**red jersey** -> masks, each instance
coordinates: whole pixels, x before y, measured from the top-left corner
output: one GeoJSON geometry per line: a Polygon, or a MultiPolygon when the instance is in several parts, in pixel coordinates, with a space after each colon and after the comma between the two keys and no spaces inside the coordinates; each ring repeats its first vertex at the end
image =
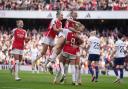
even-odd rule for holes
{"type": "Polygon", "coordinates": [[[126,7],[126,10],[128,10],[128,4],[126,7]]]}
{"type": "Polygon", "coordinates": [[[53,30],[53,25],[57,25],[56,26],[57,29],[62,28],[62,22],[61,21],[57,19],[53,19],[49,25],[48,27],[48,31],[45,35],[54,39],[57,34],[57,32],[53,30]]]}
{"type": "Polygon", "coordinates": [[[120,6],[117,4],[116,3],[113,7],[113,10],[120,10],[120,6]]]}
{"type": "Polygon", "coordinates": [[[72,46],[76,44],[75,40],[76,42],[76,37],[75,33],[71,32],[69,32],[66,38],[66,41],[69,41],[69,43],[66,43],[63,48],[63,51],[72,55],[76,55],[77,51],[78,53],[79,48],[75,48],[72,46]]]}
{"type": "MultiPolygon", "coordinates": [[[[65,26],[65,28],[69,29],[67,28],[71,27],[74,28],[75,24],[74,22],[70,21],[66,21],[65,26]]],[[[71,19],[72,19],[72,18],[71,17],[71,19]]]]}
{"type": "Polygon", "coordinates": [[[24,49],[24,44],[26,35],[27,35],[25,30],[21,28],[17,28],[13,30],[14,38],[13,45],[12,43],[12,48],[14,48],[22,50],[24,49]]]}

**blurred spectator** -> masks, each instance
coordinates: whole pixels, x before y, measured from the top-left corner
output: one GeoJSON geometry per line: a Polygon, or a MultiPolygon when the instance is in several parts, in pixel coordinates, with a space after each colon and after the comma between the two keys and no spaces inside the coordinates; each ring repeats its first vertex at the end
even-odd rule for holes
{"type": "Polygon", "coordinates": [[[117,10],[115,11],[120,10],[128,10],[128,0],[0,0],[0,10],[40,10],[38,11],[47,10],[59,10],[57,9],[64,10],[117,10]]]}

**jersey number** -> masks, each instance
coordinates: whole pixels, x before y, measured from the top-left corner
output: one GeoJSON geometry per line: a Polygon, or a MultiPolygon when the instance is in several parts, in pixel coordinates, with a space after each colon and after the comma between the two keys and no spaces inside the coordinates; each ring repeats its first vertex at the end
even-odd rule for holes
{"type": "Polygon", "coordinates": [[[71,38],[71,46],[75,45],[75,38],[71,38]]]}
{"type": "Polygon", "coordinates": [[[94,49],[100,49],[100,44],[96,42],[94,42],[94,49]]]}
{"type": "Polygon", "coordinates": [[[124,51],[124,46],[119,46],[120,50],[120,53],[123,53],[124,51]]]}

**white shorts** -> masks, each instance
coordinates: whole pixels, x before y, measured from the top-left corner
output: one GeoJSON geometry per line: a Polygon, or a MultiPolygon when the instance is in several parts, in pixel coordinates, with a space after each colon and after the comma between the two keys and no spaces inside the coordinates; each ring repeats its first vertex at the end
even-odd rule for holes
{"type": "Polygon", "coordinates": [[[49,37],[45,36],[41,39],[41,43],[48,44],[46,45],[54,46],[55,44],[54,39],[53,39],[49,37]]]}
{"type": "Polygon", "coordinates": [[[66,60],[73,59],[75,60],[76,59],[76,55],[72,55],[62,51],[61,54],[62,55],[68,59],[66,60]]]}
{"type": "Polygon", "coordinates": [[[58,38],[59,37],[63,36],[65,39],[66,37],[68,33],[68,32],[72,32],[68,29],[63,29],[63,31],[59,32],[58,38]]]}
{"type": "Polygon", "coordinates": [[[23,50],[17,49],[15,48],[11,50],[11,54],[16,54],[23,55],[23,50]]]}
{"type": "Polygon", "coordinates": [[[37,57],[35,56],[34,58],[32,55],[31,60],[36,60],[37,57]]]}

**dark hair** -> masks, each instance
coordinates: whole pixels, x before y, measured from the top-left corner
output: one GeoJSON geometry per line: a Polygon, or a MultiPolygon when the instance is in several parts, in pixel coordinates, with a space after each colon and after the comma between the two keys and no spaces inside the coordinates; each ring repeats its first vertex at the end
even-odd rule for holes
{"type": "Polygon", "coordinates": [[[118,38],[121,39],[123,36],[123,34],[119,32],[118,34],[118,38]]]}
{"type": "Polygon", "coordinates": [[[17,23],[19,22],[24,20],[19,19],[15,21],[17,22],[15,23],[17,23]]]}

